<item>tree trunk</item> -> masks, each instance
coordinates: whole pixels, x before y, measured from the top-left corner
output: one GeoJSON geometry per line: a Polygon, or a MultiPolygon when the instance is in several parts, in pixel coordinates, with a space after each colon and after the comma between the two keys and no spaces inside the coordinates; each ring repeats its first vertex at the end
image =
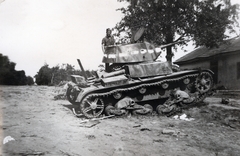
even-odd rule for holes
{"type": "Polygon", "coordinates": [[[172,59],[173,55],[172,50],[172,46],[168,46],[166,49],[167,49],[166,59],[171,65],[172,63],[172,59]]]}
{"type": "MultiPolygon", "coordinates": [[[[173,55],[172,50],[172,46],[167,46],[169,47],[166,47],[167,52],[166,56],[166,60],[168,61],[171,66],[172,64],[172,59],[173,55]]],[[[171,28],[169,28],[168,31],[166,38],[166,40],[167,44],[172,43],[173,43],[173,37],[171,33],[171,28]]]]}
{"type": "Polygon", "coordinates": [[[54,74],[53,72],[51,79],[51,84],[55,83],[54,82],[53,79],[54,81],[54,74]]]}

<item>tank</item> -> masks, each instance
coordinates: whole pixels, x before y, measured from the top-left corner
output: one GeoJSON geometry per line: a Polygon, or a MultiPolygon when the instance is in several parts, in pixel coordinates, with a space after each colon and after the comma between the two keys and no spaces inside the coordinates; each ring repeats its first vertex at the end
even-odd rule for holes
{"type": "MultiPolygon", "coordinates": [[[[166,102],[169,99],[172,92],[176,88],[190,95],[195,95],[194,103],[200,103],[209,94],[213,86],[213,73],[210,69],[192,70],[187,70],[183,71],[173,70],[173,65],[167,62],[157,61],[162,49],[175,43],[157,47],[147,42],[142,43],[136,43],[124,45],[118,45],[107,47],[104,53],[102,62],[106,64],[105,70],[97,71],[93,77],[89,78],[76,75],[72,75],[72,80],[67,91],[67,97],[70,102],[75,105],[78,105],[82,114],[88,118],[96,118],[105,115],[118,114],[123,114],[123,111],[113,111],[114,108],[122,108],[124,104],[128,103],[125,108],[128,110],[140,110],[143,108],[148,108],[152,111],[155,111],[161,113],[160,109],[166,102]]],[[[79,59],[80,68],[84,71],[84,70],[79,59]]],[[[145,113],[146,109],[141,110],[145,113]]]]}

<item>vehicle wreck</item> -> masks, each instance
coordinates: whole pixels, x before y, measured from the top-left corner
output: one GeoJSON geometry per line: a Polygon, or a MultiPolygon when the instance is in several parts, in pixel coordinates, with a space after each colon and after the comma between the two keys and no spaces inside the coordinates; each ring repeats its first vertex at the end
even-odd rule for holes
{"type": "MultiPolygon", "coordinates": [[[[174,43],[158,47],[155,46],[147,42],[137,43],[123,45],[116,45],[107,47],[104,53],[103,59],[103,63],[111,64],[107,70],[97,71],[95,76],[90,78],[84,77],[77,75],[71,75],[72,82],[68,84],[67,95],[69,102],[75,105],[78,105],[82,114],[88,118],[96,118],[103,114],[108,115],[122,115],[127,113],[130,111],[136,114],[147,114],[155,111],[160,114],[168,113],[180,107],[176,103],[181,103],[184,101],[176,101],[169,104],[171,100],[171,92],[176,89],[182,91],[191,97],[194,96],[194,99],[187,104],[202,102],[212,89],[214,83],[213,80],[213,72],[207,69],[199,70],[173,71],[172,67],[173,65],[166,62],[157,61],[157,59],[161,53],[161,49],[176,43],[174,43]],[[151,101],[160,99],[164,100],[161,104],[155,105],[148,103],[151,101]],[[127,98],[129,103],[124,106],[119,107],[119,103],[126,103],[127,98]]],[[[84,71],[83,67],[79,59],[78,61],[80,66],[83,71],[84,71]]]]}

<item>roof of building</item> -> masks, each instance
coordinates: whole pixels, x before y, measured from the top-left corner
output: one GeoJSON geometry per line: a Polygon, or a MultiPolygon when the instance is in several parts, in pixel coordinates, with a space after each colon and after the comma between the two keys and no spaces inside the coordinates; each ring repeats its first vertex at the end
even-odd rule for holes
{"type": "Polygon", "coordinates": [[[174,63],[178,63],[183,62],[194,60],[202,58],[209,58],[209,57],[217,55],[222,54],[233,52],[240,50],[240,38],[239,36],[234,38],[226,40],[223,44],[218,47],[220,48],[216,48],[208,49],[207,47],[203,46],[200,47],[187,54],[180,58],[175,61],[174,63]]]}

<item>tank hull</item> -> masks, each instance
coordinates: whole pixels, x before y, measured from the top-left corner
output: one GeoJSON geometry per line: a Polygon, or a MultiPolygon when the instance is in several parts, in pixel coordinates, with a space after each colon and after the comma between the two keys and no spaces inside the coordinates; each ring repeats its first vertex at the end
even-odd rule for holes
{"type": "Polygon", "coordinates": [[[162,100],[162,103],[152,104],[152,108],[156,109],[156,105],[163,104],[165,100],[169,98],[170,94],[173,89],[177,88],[181,90],[190,94],[199,93],[195,102],[200,102],[208,95],[211,90],[213,86],[213,81],[212,77],[213,73],[209,70],[189,70],[187,71],[182,71],[169,74],[143,78],[138,78],[128,77],[125,75],[121,75],[110,78],[103,78],[100,82],[85,88],[80,88],[80,89],[74,103],[79,105],[82,112],[87,118],[94,118],[98,117],[103,114],[106,107],[110,105],[114,107],[118,102],[126,97],[129,97],[137,103],[142,105],[150,103],[155,100],[162,100]]]}

